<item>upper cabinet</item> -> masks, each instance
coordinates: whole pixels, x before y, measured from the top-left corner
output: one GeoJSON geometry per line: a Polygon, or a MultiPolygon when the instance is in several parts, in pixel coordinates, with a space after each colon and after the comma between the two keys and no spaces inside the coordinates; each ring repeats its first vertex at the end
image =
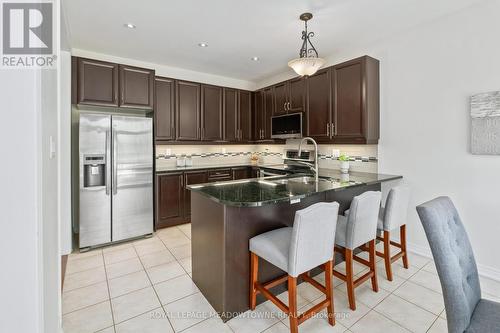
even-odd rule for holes
{"type": "Polygon", "coordinates": [[[78,67],[72,71],[78,76],[73,79],[73,84],[77,86],[73,91],[77,96],[73,99],[77,104],[145,109],[153,109],[154,99],[154,71],[152,70],[122,65],[113,63],[82,58],[78,58],[72,65],[78,67]]]}
{"type": "Polygon", "coordinates": [[[173,79],[157,77],[155,79],[155,102],[154,106],[155,112],[154,114],[155,118],[155,132],[156,140],[175,140],[175,82],[173,79]]]}
{"type": "Polygon", "coordinates": [[[201,139],[200,120],[201,115],[200,106],[200,93],[201,91],[200,84],[186,81],[176,81],[176,140],[196,141],[201,139]]]}
{"type": "Polygon", "coordinates": [[[379,135],[379,61],[368,56],[364,56],[332,67],[332,74],[333,112],[334,118],[332,124],[332,136],[335,143],[349,143],[372,144],[378,143],[379,135]]]}
{"type": "Polygon", "coordinates": [[[331,112],[331,100],[330,77],[330,72],[328,68],[319,71],[315,74],[307,78],[307,124],[307,135],[308,135],[314,138],[319,142],[327,142],[331,139],[330,126],[332,117],[331,112]]]}
{"type": "Polygon", "coordinates": [[[251,114],[252,106],[252,93],[248,91],[238,90],[238,122],[239,136],[238,141],[243,142],[250,142],[252,139],[252,112],[251,114]]]}
{"type": "Polygon", "coordinates": [[[224,88],[224,141],[234,142],[238,141],[239,137],[238,110],[238,90],[229,88],[224,88]]]}
{"type": "Polygon", "coordinates": [[[77,78],[73,78],[74,85],[77,81],[77,87],[76,91],[77,95],[76,102],[78,104],[83,104],[103,106],[113,106],[117,107],[119,103],[118,74],[120,65],[101,61],[79,58],[72,64],[77,66],[77,70],[72,72],[77,72],[77,78]]]}
{"type": "Polygon", "coordinates": [[[222,106],[223,90],[221,87],[209,85],[201,85],[201,120],[202,125],[200,130],[201,132],[201,139],[205,141],[221,141],[223,138],[223,117],[222,106]]]}
{"type": "Polygon", "coordinates": [[[257,141],[264,139],[265,119],[264,98],[264,91],[260,90],[254,93],[254,102],[253,113],[254,111],[253,120],[254,123],[253,128],[253,139],[257,141]]]}
{"type": "Polygon", "coordinates": [[[140,68],[123,65],[119,65],[120,91],[120,107],[153,109],[154,87],[154,71],[140,68]]]}
{"type": "Polygon", "coordinates": [[[289,113],[294,112],[300,112],[305,110],[305,78],[301,77],[293,79],[280,83],[274,86],[274,114],[277,115],[289,113]]]}

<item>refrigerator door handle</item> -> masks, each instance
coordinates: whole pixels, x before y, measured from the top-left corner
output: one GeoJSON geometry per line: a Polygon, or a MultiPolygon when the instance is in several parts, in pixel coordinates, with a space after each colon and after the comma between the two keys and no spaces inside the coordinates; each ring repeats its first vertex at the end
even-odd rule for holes
{"type": "Polygon", "coordinates": [[[112,132],[113,152],[113,160],[112,162],[113,168],[112,172],[113,176],[112,186],[113,190],[113,194],[117,194],[117,153],[116,134],[114,128],[112,132]]]}
{"type": "Polygon", "coordinates": [[[105,158],[106,166],[105,187],[105,191],[106,195],[110,195],[111,179],[110,171],[111,159],[111,148],[110,131],[106,129],[105,138],[105,158]]]}

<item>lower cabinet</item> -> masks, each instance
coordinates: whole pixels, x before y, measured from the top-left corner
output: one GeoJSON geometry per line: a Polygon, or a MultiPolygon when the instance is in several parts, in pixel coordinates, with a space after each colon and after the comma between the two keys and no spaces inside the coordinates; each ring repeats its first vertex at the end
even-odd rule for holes
{"type": "Polygon", "coordinates": [[[214,169],[166,173],[156,174],[156,211],[155,228],[159,229],[176,225],[190,222],[191,210],[191,195],[186,186],[210,182],[223,181],[255,177],[251,167],[234,167],[236,168],[214,169]]]}
{"type": "Polygon", "coordinates": [[[184,222],[184,176],[182,172],[180,173],[175,173],[161,174],[156,176],[156,222],[155,220],[156,229],[176,225],[184,222]]]}

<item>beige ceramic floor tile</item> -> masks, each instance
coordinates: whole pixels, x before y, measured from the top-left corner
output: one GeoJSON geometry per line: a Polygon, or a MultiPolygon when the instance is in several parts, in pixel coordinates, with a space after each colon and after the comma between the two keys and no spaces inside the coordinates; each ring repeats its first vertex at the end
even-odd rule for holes
{"type": "Polygon", "coordinates": [[[129,247],[118,250],[104,253],[104,260],[106,265],[108,265],[127,260],[132,259],[137,257],[137,253],[133,247],[129,247]]]}
{"type": "Polygon", "coordinates": [[[394,292],[394,294],[413,303],[426,310],[438,315],[444,310],[444,302],[443,297],[441,294],[421,286],[410,281],[407,281],[394,292]]]}
{"type": "MultiPolygon", "coordinates": [[[[371,286],[371,284],[368,279],[368,281],[355,289],[355,299],[360,302],[361,302],[369,307],[374,307],[389,295],[389,292],[384,289],[380,288],[378,292],[374,292],[371,286]]],[[[336,288],[335,289],[336,292],[341,292],[347,295],[347,291],[344,285],[336,288]]]]}
{"type": "Polygon", "coordinates": [[[370,312],[353,325],[350,329],[353,333],[363,333],[367,332],[374,333],[401,333],[406,332],[411,333],[409,331],[375,311],[370,311],[370,312]]]}
{"type": "Polygon", "coordinates": [[[102,255],[102,249],[94,249],[89,251],[83,252],[74,252],[68,255],[68,262],[70,262],[77,259],[81,259],[90,257],[98,255],[102,255]]]}
{"type": "Polygon", "coordinates": [[[176,227],[171,227],[167,228],[163,228],[159,230],[156,232],[156,236],[160,238],[167,237],[172,237],[181,236],[185,235],[181,230],[176,227]]]}
{"type": "Polygon", "coordinates": [[[161,307],[120,323],[115,328],[116,333],[139,333],[137,332],[146,333],[172,333],[174,332],[162,308],[161,307]]]}
{"type": "Polygon", "coordinates": [[[446,320],[441,318],[438,318],[434,323],[431,328],[426,332],[428,333],[448,333],[447,324],[446,320]]]}
{"type": "MultiPolygon", "coordinates": [[[[392,264],[392,271],[394,276],[394,274],[404,279],[407,279],[414,275],[415,273],[419,271],[419,268],[409,265],[409,269],[405,269],[402,265],[402,263],[400,266],[399,262],[396,262],[392,264]]],[[[387,276],[385,267],[385,263],[382,259],[382,261],[377,262],[377,272],[385,279],[387,279],[387,276]]]]}
{"type": "Polygon", "coordinates": [[[438,276],[432,273],[422,270],[419,271],[408,280],[427,288],[435,291],[439,293],[442,293],[441,286],[438,276]]]}
{"type": "Polygon", "coordinates": [[[117,324],[131,318],[160,307],[160,303],[152,287],[148,287],[113,299],[111,300],[115,323],[117,324]]]}
{"type": "Polygon", "coordinates": [[[147,239],[138,241],[134,243],[134,246],[139,256],[143,256],[149,254],[161,251],[166,249],[165,245],[163,243],[159,238],[155,237],[147,239]]]}
{"type": "Polygon", "coordinates": [[[383,273],[382,274],[379,270],[377,273],[377,277],[379,288],[385,289],[387,291],[391,292],[393,291],[403,284],[406,280],[398,275],[393,274],[393,281],[389,281],[386,279],[385,272],[383,273]]]}
{"type": "Polygon", "coordinates": [[[187,257],[189,258],[185,258],[177,261],[181,264],[181,265],[186,271],[187,273],[191,273],[192,271],[192,261],[191,257],[187,257]]]}
{"type": "Polygon", "coordinates": [[[159,236],[159,237],[165,245],[166,247],[171,248],[177,247],[191,243],[191,240],[183,233],[181,233],[177,235],[159,236]]]}
{"type": "Polygon", "coordinates": [[[149,268],[146,271],[153,284],[155,284],[186,274],[185,270],[182,267],[177,261],[174,261],[169,263],[149,268]]]}
{"type": "Polygon", "coordinates": [[[234,318],[227,322],[227,323],[235,333],[249,333],[260,332],[267,329],[281,321],[281,319],[286,319],[283,317],[277,317],[274,311],[274,309],[270,308],[267,304],[263,303],[256,307],[255,311],[251,311],[249,310],[239,316],[234,318]]]}
{"type": "Polygon", "coordinates": [[[103,259],[102,255],[98,254],[100,255],[94,255],[89,257],[85,257],[80,259],[75,259],[71,261],[68,261],[66,269],[66,274],[69,275],[75,273],[80,272],[94,268],[100,267],[104,265],[103,259]]]}
{"type": "MultiPolygon", "coordinates": [[[[299,332],[329,333],[327,332],[336,333],[343,333],[347,328],[337,321],[334,326],[329,325],[325,309],[318,314],[302,323],[299,327],[299,332]]],[[[283,323],[289,327],[289,320],[283,320],[283,323]]]]}
{"type": "Polygon", "coordinates": [[[185,297],[200,292],[190,277],[186,274],[155,285],[154,287],[162,304],[167,304],[175,301],[185,297]]]}
{"type": "Polygon", "coordinates": [[[113,326],[106,328],[102,330],[97,331],[96,333],[115,333],[115,331],[114,326],[113,326]]]}
{"type": "Polygon", "coordinates": [[[63,315],[62,319],[63,329],[65,333],[74,333],[95,332],[113,325],[113,321],[111,312],[110,301],[100,303],[63,315]]]}
{"type": "Polygon", "coordinates": [[[413,332],[419,333],[420,332],[426,332],[430,327],[436,318],[437,316],[395,295],[391,295],[385,299],[385,300],[375,307],[375,310],[400,325],[413,332]]]}
{"type": "MultiPolygon", "coordinates": [[[[290,328],[283,323],[284,322],[280,322],[276,324],[275,324],[264,331],[261,333],[290,333],[290,328]]],[[[299,332],[301,328],[299,325],[299,332]]]]}
{"type": "Polygon", "coordinates": [[[171,248],[169,248],[169,249],[176,259],[180,260],[188,257],[191,257],[191,244],[188,244],[177,247],[171,248]]]}
{"type": "Polygon", "coordinates": [[[106,280],[106,276],[104,266],[99,267],[72,274],[65,276],[63,287],[63,291],[66,292],[74,289],[83,287],[91,285],[96,283],[101,282],[106,280]]]}
{"type": "Polygon", "coordinates": [[[145,255],[140,257],[140,259],[145,268],[149,268],[155,266],[156,266],[174,261],[175,259],[170,252],[166,249],[160,251],[145,255]]]}
{"type": "Polygon", "coordinates": [[[107,253],[119,250],[121,250],[132,247],[132,242],[128,241],[130,242],[126,242],[108,246],[102,249],[103,254],[104,253],[107,253]]]}
{"type": "Polygon", "coordinates": [[[222,333],[232,333],[232,331],[228,325],[222,322],[221,318],[211,318],[197,324],[181,332],[184,333],[209,333],[213,332],[222,333]]]}
{"type": "Polygon", "coordinates": [[[151,285],[150,281],[145,271],[140,271],[115,278],[108,281],[111,298],[114,298],[128,293],[137,290],[142,289],[151,285]]]}
{"type": "Polygon", "coordinates": [[[64,314],[95,304],[100,303],[109,299],[108,287],[106,281],[69,291],[62,294],[62,310],[64,314]]]}
{"type": "Polygon", "coordinates": [[[337,321],[344,326],[348,328],[350,327],[367,313],[371,309],[359,301],[356,304],[356,310],[354,311],[349,308],[347,296],[344,293],[338,292],[334,296],[334,310],[336,317],[337,321]]]}
{"type": "Polygon", "coordinates": [[[192,326],[215,315],[215,312],[208,302],[201,293],[197,293],[164,306],[165,310],[174,329],[177,332],[192,326]]]}
{"type": "Polygon", "coordinates": [[[113,279],[125,275],[143,270],[144,268],[139,259],[136,257],[134,258],[122,261],[112,264],[106,265],[106,273],[108,279],[113,279]]]}

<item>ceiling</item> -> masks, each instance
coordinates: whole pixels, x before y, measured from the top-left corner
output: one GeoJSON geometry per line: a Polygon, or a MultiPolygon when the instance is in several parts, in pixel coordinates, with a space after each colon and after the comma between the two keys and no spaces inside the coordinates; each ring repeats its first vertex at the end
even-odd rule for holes
{"type": "Polygon", "coordinates": [[[320,55],[324,57],[333,56],[345,49],[359,48],[413,27],[466,7],[481,0],[251,0],[184,0],[180,1],[160,0],[63,0],[63,9],[69,41],[71,48],[138,60],[255,82],[288,70],[286,63],[296,56],[301,45],[300,34],[304,26],[297,16],[309,10],[315,16],[309,23],[309,30],[316,33],[312,40],[320,55]],[[135,29],[124,28],[125,22],[137,25],[135,29]],[[198,44],[205,41],[209,46],[202,49],[198,44]],[[261,58],[256,62],[250,59],[254,56],[261,58]]]}

